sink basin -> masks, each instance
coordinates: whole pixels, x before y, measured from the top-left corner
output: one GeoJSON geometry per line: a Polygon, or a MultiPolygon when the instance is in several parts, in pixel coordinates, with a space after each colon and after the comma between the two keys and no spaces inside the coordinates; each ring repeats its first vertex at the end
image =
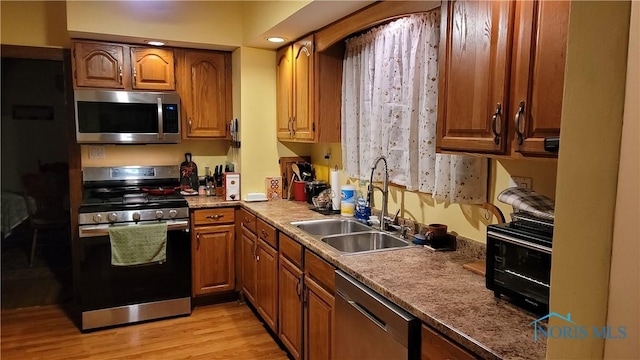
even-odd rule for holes
{"type": "Polygon", "coordinates": [[[335,248],[336,250],[347,253],[354,253],[375,251],[389,249],[407,247],[409,243],[396,237],[383,232],[375,231],[366,231],[368,232],[363,232],[340,235],[323,237],[321,241],[335,248]]]}
{"type": "Polygon", "coordinates": [[[294,222],[290,223],[311,235],[324,236],[353,233],[372,230],[372,228],[355,220],[347,219],[323,219],[321,220],[313,220],[294,222]]]}

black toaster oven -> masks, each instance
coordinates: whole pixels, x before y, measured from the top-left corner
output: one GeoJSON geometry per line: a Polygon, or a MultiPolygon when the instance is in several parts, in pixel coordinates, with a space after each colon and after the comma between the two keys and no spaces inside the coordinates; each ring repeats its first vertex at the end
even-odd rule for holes
{"type": "Polygon", "coordinates": [[[508,224],[488,225],[487,232],[486,287],[494,292],[496,298],[504,295],[506,299],[519,306],[541,315],[548,314],[552,244],[552,238],[550,234],[525,230],[508,224]]]}

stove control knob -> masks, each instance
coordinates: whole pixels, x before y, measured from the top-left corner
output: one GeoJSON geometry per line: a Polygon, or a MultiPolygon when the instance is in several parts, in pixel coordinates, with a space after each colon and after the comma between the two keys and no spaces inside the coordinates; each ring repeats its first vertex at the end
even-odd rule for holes
{"type": "Polygon", "coordinates": [[[172,208],[169,212],[169,216],[172,218],[175,218],[177,215],[177,210],[173,209],[172,208]]]}
{"type": "Polygon", "coordinates": [[[110,213],[108,216],[109,223],[110,222],[115,222],[117,219],[117,214],[115,213],[110,213]]]}
{"type": "Polygon", "coordinates": [[[95,214],[93,217],[93,221],[96,223],[100,223],[102,220],[102,215],[100,214],[95,214]]]}
{"type": "Polygon", "coordinates": [[[135,211],[132,215],[132,219],[137,222],[138,221],[140,221],[141,217],[140,213],[136,212],[135,211]]]}
{"type": "Polygon", "coordinates": [[[157,210],[155,213],[156,220],[157,219],[162,219],[164,216],[164,212],[161,210],[157,210]]]}

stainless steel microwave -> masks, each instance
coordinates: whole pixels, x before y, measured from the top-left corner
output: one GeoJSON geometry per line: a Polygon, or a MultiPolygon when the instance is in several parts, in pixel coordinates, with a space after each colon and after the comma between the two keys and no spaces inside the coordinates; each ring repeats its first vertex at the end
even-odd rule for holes
{"type": "Polygon", "coordinates": [[[180,99],[178,94],[174,92],[144,92],[97,90],[93,89],[87,90],[82,89],[74,91],[75,103],[76,137],[78,143],[97,144],[135,144],[176,143],[180,142],[180,99]]]}

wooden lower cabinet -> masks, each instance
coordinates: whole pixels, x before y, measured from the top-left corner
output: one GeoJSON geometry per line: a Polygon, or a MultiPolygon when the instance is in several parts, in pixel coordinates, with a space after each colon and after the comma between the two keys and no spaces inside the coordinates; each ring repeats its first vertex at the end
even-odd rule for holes
{"type": "Polygon", "coordinates": [[[196,296],[235,290],[235,239],[234,208],[218,208],[216,209],[202,209],[196,210],[191,214],[192,248],[192,296],[196,296]]]}
{"type": "Polygon", "coordinates": [[[323,359],[331,359],[333,350],[334,305],[335,301],[334,295],[335,291],[335,278],[334,267],[310,251],[305,249],[304,261],[305,275],[304,273],[305,292],[304,323],[304,347],[305,359],[310,360],[323,359]]]}
{"type": "MultiPolygon", "coordinates": [[[[302,359],[303,333],[303,274],[302,270],[292,263],[281,253],[279,259],[279,330],[278,335],[280,339],[289,351],[293,358],[297,360],[302,359]]],[[[281,241],[281,250],[282,248],[282,239],[281,241]]]]}
{"type": "Polygon", "coordinates": [[[304,318],[305,324],[305,359],[309,360],[324,359],[332,359],[333,344],[332,337],[333,336],[334,296],[332,295],[311,279],[307,278],[305,280],[306,291],[305,302],[305,314],[304,318]]]}
{"type": "Polygon", "coordinates": [[[257,289],[257,302],[256,306],[258,311],[271,329],[277,332],[278,294],[277,295],[278,285],[278,252],[259,237],[256,255],[257,289]]]}
{"type": "Polygon", "coordinates": [[[449,340],[427,326],[423,325],[422,330],[421,357],[422,360],[443,360],[447,359],[456,360],[472,360],[477,358],[455,343],[449,340]]]}
{"type": "Polygon", "coordinates": [[[255,305],[257,292],[257,272],[256,270],[257,264],[255,260],[256,253],[257,239],[256,235],[247,230],[246,228],[242,227],[241,243],[242,255],[242,277],[243,281],[242,288],[246,297],[251,303],[255,305]]]}
{"type": "Polygon", "coordinates": [[[219,225],[217,226],[209,226],[197,227],[195,230],[195,238],[196,236],[195,249],[193,283],[193,296],[234,290],[235,284],[234,241],[234,225],[219,225]]]}

